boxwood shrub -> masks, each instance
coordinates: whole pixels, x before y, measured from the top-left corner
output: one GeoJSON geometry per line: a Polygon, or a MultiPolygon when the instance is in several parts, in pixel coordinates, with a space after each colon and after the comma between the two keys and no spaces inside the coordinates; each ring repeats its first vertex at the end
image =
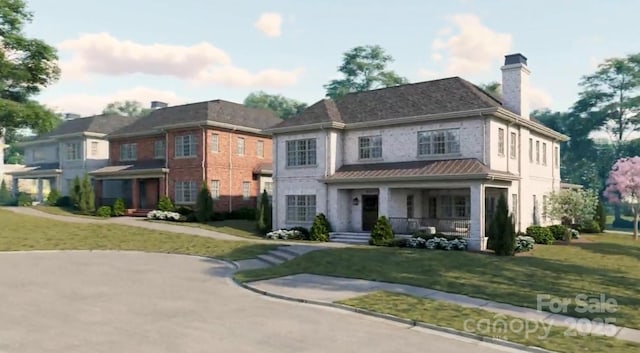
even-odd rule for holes
{"type": "Polygon", "coordinates": [[[552,244],[554,241],[554,237],[550,229],[542,226],[535,225],[527,228],[526,230],[526,234],[534,239],[536,244],[552,244]]]}

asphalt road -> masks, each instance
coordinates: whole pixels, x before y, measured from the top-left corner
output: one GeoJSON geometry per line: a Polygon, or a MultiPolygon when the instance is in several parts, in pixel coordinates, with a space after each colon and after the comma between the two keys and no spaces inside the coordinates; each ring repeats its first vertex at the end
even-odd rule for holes
{"type": "Polygon", "coordinates": [[[514,350],[400,325],[341,310],[271,299],[240,288],[229,279],[231,268],[219,261],[187,256],[125,252],[79,252],[34,252],[0,253],[0,352],[40,353],[51,352],[75,353],[80,352],[130,353],[231,352],[287,353],[292,352],[441,352],[516,352],[514,350]]]}

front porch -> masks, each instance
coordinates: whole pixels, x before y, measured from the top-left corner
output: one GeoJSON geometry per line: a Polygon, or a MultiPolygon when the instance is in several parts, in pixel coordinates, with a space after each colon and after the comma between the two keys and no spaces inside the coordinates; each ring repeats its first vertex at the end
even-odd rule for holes
{"type": "Polygon", "coordinates": [[[57,163],[46,164],[29,166],[6,173],[12,177],[11,191],[14,196],[21,192],[27,193],[32,196],[36,203],[44,202],[50,191],[54,189],[62,191],[61,179],[62,171],[57,163]]]}

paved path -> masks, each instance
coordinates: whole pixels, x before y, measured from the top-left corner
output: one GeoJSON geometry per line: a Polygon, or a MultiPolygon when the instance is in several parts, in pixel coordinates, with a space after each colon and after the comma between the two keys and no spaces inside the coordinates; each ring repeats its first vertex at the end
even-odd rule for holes
{"type": "Polygon", "coordinates": [[[73,251],[69,252],[24,252],[0,253],[0,352],[42,353],[53,352],[75,353],[80,352],[113,353],[240,352],[280,353],[307,352],[396,352],[400,353],[431,352],[476,352],[481,353],[518,352],[515,350],[419,328],[414,328],[345,311],[272,299],[240,288],[229,279],[233,269],[223,262],[204,258],[174,255],[130,252],[99,252],[73,251]]]}

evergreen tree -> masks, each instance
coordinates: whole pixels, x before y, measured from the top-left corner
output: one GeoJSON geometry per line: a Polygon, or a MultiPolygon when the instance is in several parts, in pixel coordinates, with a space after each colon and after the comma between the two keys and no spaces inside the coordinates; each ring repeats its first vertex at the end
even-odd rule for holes
{"type": "Polygon", "coordinates": [[[602,200],[599,200],[598,205],[597,203],[596,213],[594,217],[594,220],[599,224],[601,233],[602,232],[604,232],[606,225],[606,213],[602,203],[602,200]]]}
{"type": "Polygon", "coordinates": [[[381,216],[375,223],[370,236],[370,241],[369,241],[371,245],[385,245],[389,242],[394,239],[394,234],[391,225],[389,221],[385,216],[381,216]]]}
{"type": "Polygon", "coordinates": [[[488,248],[494,250],[495,254],[501,256],[512,256],[515,252],[515,243],[516,233],[512,215],[509,214],[507,203],[505,197],[501,193],[497,206],[496,211],[490,225],[488,232],[489,237],[488,242],[488,248]]]}
{"type": "Polygon", "coordinates": [[[314,221],[310,230],[310,240],[323,241],[329,241],[329,232],[331,231],[329,222],[324,214],[320,213],[315,217],[314,221]]]}
{"type": "Polygon", "coordinates": [[[95,196],[92,184],[88,174],[85,174],[80,184],[78,196],[78,208],[80,212],[86,214],[92,214],[95,210],[95,196]]]}
{"type": "Polygon", "coordinates": [[[202,182],[202,186],[197,198],[196,209],[196,218],[199,222],[203,223],[207,223],[212,218],[213,214],[213,200],[209,189],[206,182],[202,182]]]}
{"type": "Polygon", "coordinates": [[[12,199],[12,196],[10,191],[9,191],[7,186],[5,180],[0,181],[0,205],[6,205],[10,203],[12,199]]]}
{"type": "Polygon", "coordinates": [[[73,180],[72,187],[71,185],[71,190],[69,190],[69,195],[71,199],[72,205],[75,209],[80,209],[80,196],[82,184],[79,176],[76,176],[73,180]]]}
{"type": "Polygon", "coordinates": [[[168,211],[172,212],[176,209],[175,208],[171,200],[168,196],[161,196],[158,202],[157,209],[163,211],[168,211]]]}
{"type": "Polygon", "coordinates": [[[260,232],[265,234],[272,229],[272,223],[271,206],[268,194],[265,189],[261,195],[258,211],[257,227],[260,232]]]}

